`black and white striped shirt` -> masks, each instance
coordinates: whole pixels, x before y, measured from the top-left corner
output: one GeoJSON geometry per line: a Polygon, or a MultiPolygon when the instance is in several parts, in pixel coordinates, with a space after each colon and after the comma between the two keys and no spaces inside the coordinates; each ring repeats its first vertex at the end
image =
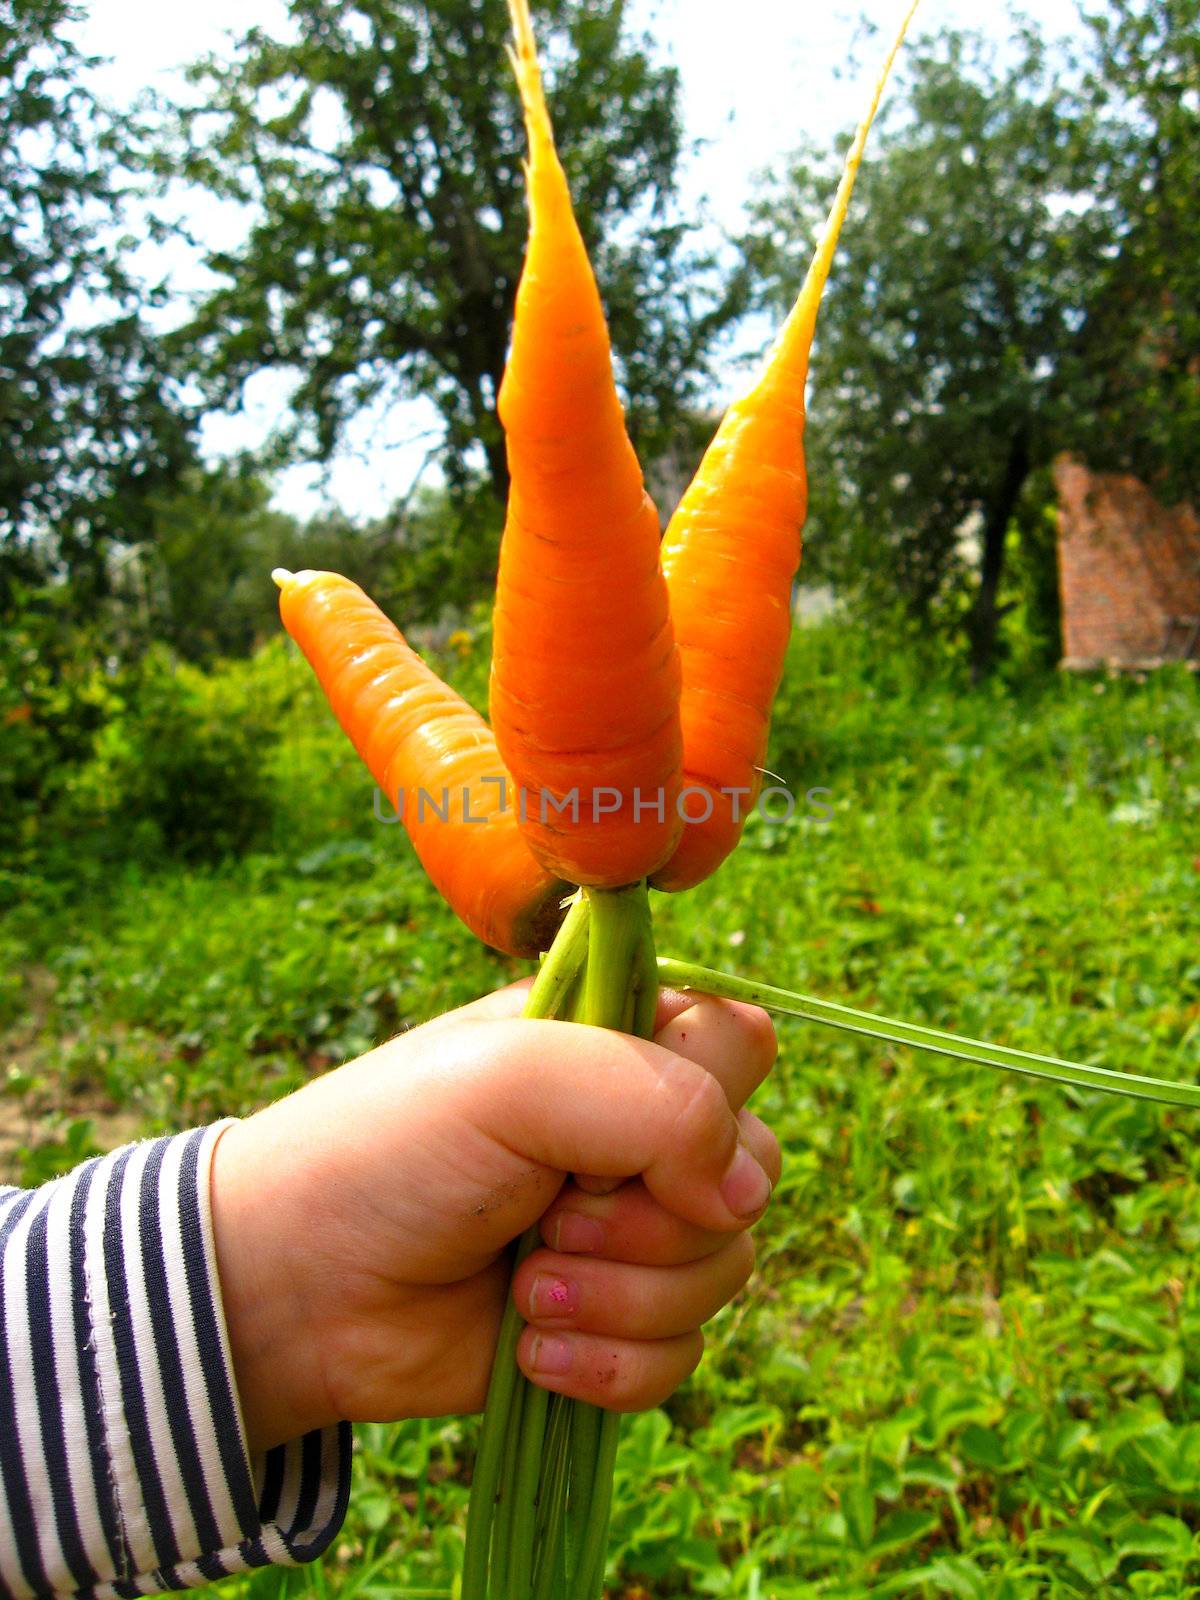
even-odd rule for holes
{"type": "Polygon", "coordinates": [[[203,1584],[249,1568],[310,1560],[327,1546],[344,1519],[349,1486],[351,1430],[344,1424],[250,1459],[247,1452],[217,1280],[209,1195],[210,1163],[223,1124],[124,1148],[34,1191],[0,1188],[0,1600],[63,1595],[130,1597],[203,1584]]]}

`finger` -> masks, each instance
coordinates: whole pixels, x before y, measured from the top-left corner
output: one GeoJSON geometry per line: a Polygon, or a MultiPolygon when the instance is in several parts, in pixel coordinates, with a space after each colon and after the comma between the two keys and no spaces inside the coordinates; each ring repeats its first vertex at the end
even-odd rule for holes
{"type": "MultiPolygon", "coordinates": [[[[727,1235],[688,1223],[661,1205],[638,1178],[624,1182],[613,1192],[601,1195],[577,1177],[564,1186],[541,1220],[542,1239],[554,1250],[649,1266],[670,1266],[701,1259],[723,1247],[727,1235]]],[[[782,1165],[779,1144],[771,1130],[754,1114],[744,1111],[737,1116],[741,1135],[774,1186],[779,1180],[782,1165]]]]}
{"type": "Polygon", "coordinates": [[[748,1147],[769,1178],[773,1190],[778,1185],[782,1171],[782,1153],[778,1140],[768,1125],[750,1111],[741,1110],[737,1118],[742,1142],[748,1147]]]}
{"type": "Polygon", "coordinates": [[[659,1341],[642,1342],[578,1333],[552,1333],[526,1327],[517,1345],[517,1361],[527,1378],[547,1390],[568,1395],[613,1411],[635,1411],[653,1408],[669,1397],[697,1367],[703,1350],[703,1335],[698,1331],[659,1341]]]}
{"type": "Polygon", "coordinates": [[[718,1080],[703,1068],[652,1043],[607,1030],[560,1022],[523,1020],[479,1024],[489,1037],[469,1051],[459,1078],[465,1118],[511,1151],[562,1172],[583,1172],[602,1177],[642,1177],[651,1194],[669,1210],[697,1226],[736,1232],[764,1209],[772,1185],[739,1134],[739,1126],[718,1080]]]}
{"type": "MultiPolygon", "coordinates": [[[[657,1042],[658,1035],[676,1016],[694,1006],[696,997],[684,992],[671,989],[660,989],[654,1025],[654,1034],[657,1042]]],[[[613,1192],[624,1180],[577,1173],[574,1181],[588,1194],[603,1195],[613,1192]]]]}
{"type": "Polygon", "coordinates": [[[697,996],[690,992],[662,987],[659,991],[654,1028],[655,1035],[679,1014],[696,1003],[697,996]]]}
{"type": "Polygon", "coordinates": [[[576,1174],[574,1180],[581,1190],[587,1193],[600,1196],[614,1192],[625,1180],[621,1178],[603,1178],[585,1174],[576,1174]]]}
{"type": "Polygon", "coordinates": [[[699,1227],[673,1214],[656,1201],[639,1178],[625,1182],[614,1194],[599,1197],[580,1190],[575,1181],[565,1187],[541,1220],[541,1235],[548,1247],[559,1252],[656,1267],[678,1265],[704,1258],[723,1247],[729,1234],[699,1227]]]}
{"type": "MultiPolygon", "coordinates": [[[[535,979],[528,977],[494,991],[430,1020],[427,1027],[453,1020],[493,1021],[522,1016],[535,979]]],[[[696,1004],[696,996],[679,991],[664,989],[660,993],[655,1025],[656,1032],[670,1022],[674,1016],[696,1004]]]]}
{"type": "Polygon", "coordinates": [[[537,1250],[524,1261],[513,1280],[514,1303],[527,1323],[547,1331],[572,1331],[637,1340],[656,1340],[683,1336],[709,1320],[743,1288],[753,1270],[754,1248],[750,1233],[744,1232],[726,1240],[715,1253],[699,1261],[672,1267],[648,1267],[537,1250]]]}
{"type": "Polygon", "coordinates": [[[690,996],[688,1004],[672,1012],[668,1020],[656,1033],[654,1042],[704,1068],[719,1080],[734,1111],[740,1108],[766,1077],[777,1056],[777,1040],[769,1014],[757,1007],[703,996],[690,996]]]}
{"type": "MultiPolygon", "coordinates": [[[[777,1042],[771,1018],[761,1008],[664,989],[660,994],[654,1041],[704,1067],[720,1080],[732,1107],[737,1110],[764,1079],[777,1055],[777,1042]]],[[[585,1192],[598,1195],[610,1193],[618,1186],[618,1180],[590,1175],[576,1175],[576,1181],[585,1192]]]]}

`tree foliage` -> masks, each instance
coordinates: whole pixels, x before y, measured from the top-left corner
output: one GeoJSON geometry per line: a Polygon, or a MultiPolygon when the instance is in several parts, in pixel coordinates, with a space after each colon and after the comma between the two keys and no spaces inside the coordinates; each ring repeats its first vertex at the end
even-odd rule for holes
{"type": "MultiPolygon", "coordinates": [[[[499,0],[291,0],[287,38],[250,30],[229,64],[210,60],[194,69],[201,105],[186,116],[185,172],[193,184],[250,207],[250,231],[242,246],[206,258],[220,281],[185,332],[184,343],[212,401],[235,405],[250,377],[266,368],[283,371],[295,382],[293,447],[328,458],[349,419],[369,403],[418,394],[432,398],[445,422],[448,462],[458,481],[468,476],[472,447],[482,446],[493,486],[502,495],[507,483],[502,439],[494,413],[524,245],[523,129],[506,56],[507,9],[499,0]]],[[[713,338],[739,305],[739,287],[718,294],[672,207],[682,143],[676,75],[627,38],[625,0],[552,0],[540,9],[555,120],[581,225],[597,266],[637,439],[652,448],[697,393],[713,338]]]]}
{"type": "Polygon", "coordinates": [[[128,554],[116,573],[112,623],[126,656],[157,641],[194,663],[247,655],[279,632],[278,595],[269,575],[274,568],[337,570],[358,583],[406,628],[446,633],[463,621],[494,582],[503,515],[485,481],[477,476],[452,495],[444,486],[423,485],[377,518],[359,519],[331,508],[302,519],[271,504],[271,486],[246,459],[190,468],[152,501],[154,540],[128,554]]]}
{"type": "MultiPolygon", "coordinates": [[[[1039,510],[1047,465],[1061,449],[1079,450],[1098,469],[1132,468],[1173,494],[1196,490],[1200,220],[1193,204],[1200,144],[1197,0],[1117,0],[1089,24],[1087,60],[1077,74],[1026,25],[1002,56],[973,34],[953,33],[915,43],[862,180],[818,329],[811,416],[814,545],[819,563],[874,604],[898,600],[920,620],[944,605],[965,625],[976,673],[987,671],[995,656],[1007,549],[1022,525],[1042,564],[1054,558],[1039,510]]],[[[832,184],[831,161],[810,149],[800,153],[781,187],[761,198],[748,248],[772,306],[794,295],[813,226],[832,184]]]]}
{"type": "Polygon", "coordinates": [[[148,495],[171,478],[190,453],[189,425],[160,348],[143,318],[145,296],[125,262],[120,226],[130,128],[106,112],[84,85],[87,62],[68,37],[78,13],[67,0],[0,0],[0,253],[0,569],[0,595],[18,575],[65,567],[86,592],[105,586],[106,552],[114,541],[136,542],[148,534],[148,495]]]}
{"type": "Polygon", "coordinates": [[[1109,257],[1100,291],[1089,304],[1083,345],[1092,381],[1089,406],[1078,419],[1079,444],[1112,464],[1138,473],[1167,498],[1200,500],[1200,224],[1200,0],[1121,0],[1090,18],[1092,48],[1082,92],[1081,120],[1086,120],[1096,202],[1106,210],[1110,226],[1109,257]]]}

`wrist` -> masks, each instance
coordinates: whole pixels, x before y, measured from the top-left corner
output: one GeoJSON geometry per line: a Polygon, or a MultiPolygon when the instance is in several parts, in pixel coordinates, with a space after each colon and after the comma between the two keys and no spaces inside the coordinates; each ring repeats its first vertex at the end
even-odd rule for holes
{"type": "Polygon", "coordinates": [[[297,1226],[308,1228],[312,1218],[287,1191],[293,1169],[285,1154],[264,1149],[260,1117],[230,1124],[221,1135],[213,1153],[210,1182],[214,1238],[219,1282],[237,1392],[251,1456],[339,1420],[328,1412],[303,1267],[303,1252],[295,1250],[297,1226]]]}

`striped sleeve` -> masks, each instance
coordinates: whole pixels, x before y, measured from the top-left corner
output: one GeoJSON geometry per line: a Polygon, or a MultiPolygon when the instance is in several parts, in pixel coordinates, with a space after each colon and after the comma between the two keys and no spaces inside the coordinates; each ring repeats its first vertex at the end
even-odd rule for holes
{"type": "Polygon", "coordinates": [[[341,1526],[348,1500],[351,1444],[348,1424],[316,1433],[252,1459],[248,1456],[219,1291],[209,1196],[209,1170],[223,1124],[124,1148],[38,1190],[0,1189],[0,1600],[70,1595],[106,1600],[196,1586],[267,1564],[293,1565],[320,1555],[341,1526]]]}

